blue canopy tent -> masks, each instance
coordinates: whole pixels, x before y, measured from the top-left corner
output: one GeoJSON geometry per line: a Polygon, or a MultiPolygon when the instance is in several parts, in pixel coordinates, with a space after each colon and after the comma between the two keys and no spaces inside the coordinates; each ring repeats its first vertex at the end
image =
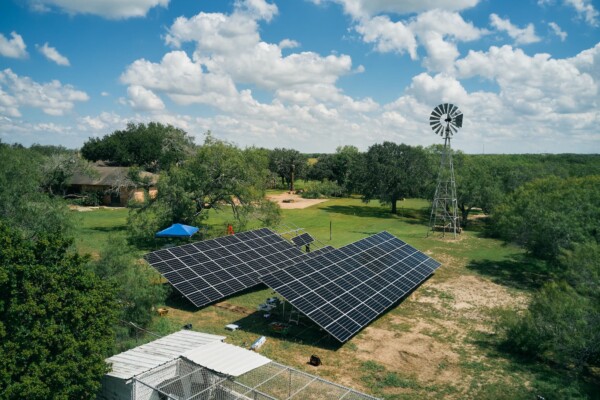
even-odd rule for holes
{"type": "Polygon", "coordinates": [[[180,224],[173,224],[173,225],[155,234],[156,237],[190,237],[199,230],[199,228],[191,226],[180,224]]]}

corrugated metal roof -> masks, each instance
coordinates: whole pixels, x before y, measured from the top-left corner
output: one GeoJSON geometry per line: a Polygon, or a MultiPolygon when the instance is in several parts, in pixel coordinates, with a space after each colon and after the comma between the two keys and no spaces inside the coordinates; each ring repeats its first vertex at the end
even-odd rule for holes
{"type": "Polygon", "coordinates": [[[221,342],[214,342],[194,349],[182,354],[182,357],[187,359],[196,364],[217,372],[232,376],[238,376],[271,362],[270,359],[252,351],[233,345],[221,342]]]}
{"type": "Polygon", "coordinates": [[[112,371],[106,375],[124,379],[129,379],[133,377],[181,356],[182,354],[212,343],[220,343],[226,337],[186,330],[182,330],[151,342],[108,358],[104,361],[112,365],[112,371]]]}

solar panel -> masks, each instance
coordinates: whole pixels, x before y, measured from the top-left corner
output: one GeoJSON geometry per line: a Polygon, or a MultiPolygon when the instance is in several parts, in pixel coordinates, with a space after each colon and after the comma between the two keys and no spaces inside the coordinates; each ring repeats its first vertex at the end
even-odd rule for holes
{"type": "Polygon", "coordinates": [[[293,246],[270,229],[263,228],[255,230],[155,251],[145,255],[145,259],[183,295],[191,301],[196,307],[200,307],[256,285],[260,283],[259,277],[289,265],[289,261],[309,253],[305,253],[293,246]]]}
{"type": "Polygon", "coordinates": [[[342,343],[348,340],[366,325],[416,287],[435,271],[441,264],[387,232],[382,232],[343,247],[302,259],[290,267],[276,271],[262,277],[262,281],[285,298],[293,306],[342,343]]]}
{"type": "Polygon", "coordinates": [[[292,242],[297,246],[303,246],[311,243],[314,242],[314,238],[309,234],[307,233],[303,233],[303,234],[291,238],[292,242]]]}

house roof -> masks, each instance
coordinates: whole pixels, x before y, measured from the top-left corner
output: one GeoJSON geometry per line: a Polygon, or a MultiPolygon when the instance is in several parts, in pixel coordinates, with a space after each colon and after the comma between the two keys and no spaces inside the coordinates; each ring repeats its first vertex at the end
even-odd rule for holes
{"type": "Polygon", "coordinates": [[[126,380],[180,357],[183,354],[208,344],[216,342],[222,342],[226,336],[221,336],[203,333],[187,330],[182,330],[116,355],[108,358],[104,361],[112,365],[112,370],[107,375],[126,380]]]}
{"type": "MultiPolygon", "coordinates": [[[[69,180],[69,184],[74,185],[106,186],[121,186],[128,177],[129,167],[101,166],[97,165],[93,165],[92,168],[95,172],[93,177],[77,171],[69,180]]],[[[158,180],[158,175],[145,171],[141,171],[139,175],[143,178],[149,177],[152,183],[156,183],[158,180]]]]}
{"type": "Polygon", "coordinates": [[[217,372],[236,377],[267,364],[271,362],[270,359],[252,351],[233,345],[221,342],[213,342],[186,352],[181,356],[196,364],[217,372]]]}

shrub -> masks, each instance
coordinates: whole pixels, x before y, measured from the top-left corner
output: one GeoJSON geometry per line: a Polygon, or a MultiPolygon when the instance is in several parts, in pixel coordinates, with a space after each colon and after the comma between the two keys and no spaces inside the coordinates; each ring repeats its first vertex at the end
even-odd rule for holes
{"type": "Polygon", "coordinates": [[[313,181],[306,182],[303,194],[302,195],[303,198],[314,199],[324,197],[341,197],[345,194],[343,188],[336,183],[328,180],[324,180],[323,182],[313,181]]]}

